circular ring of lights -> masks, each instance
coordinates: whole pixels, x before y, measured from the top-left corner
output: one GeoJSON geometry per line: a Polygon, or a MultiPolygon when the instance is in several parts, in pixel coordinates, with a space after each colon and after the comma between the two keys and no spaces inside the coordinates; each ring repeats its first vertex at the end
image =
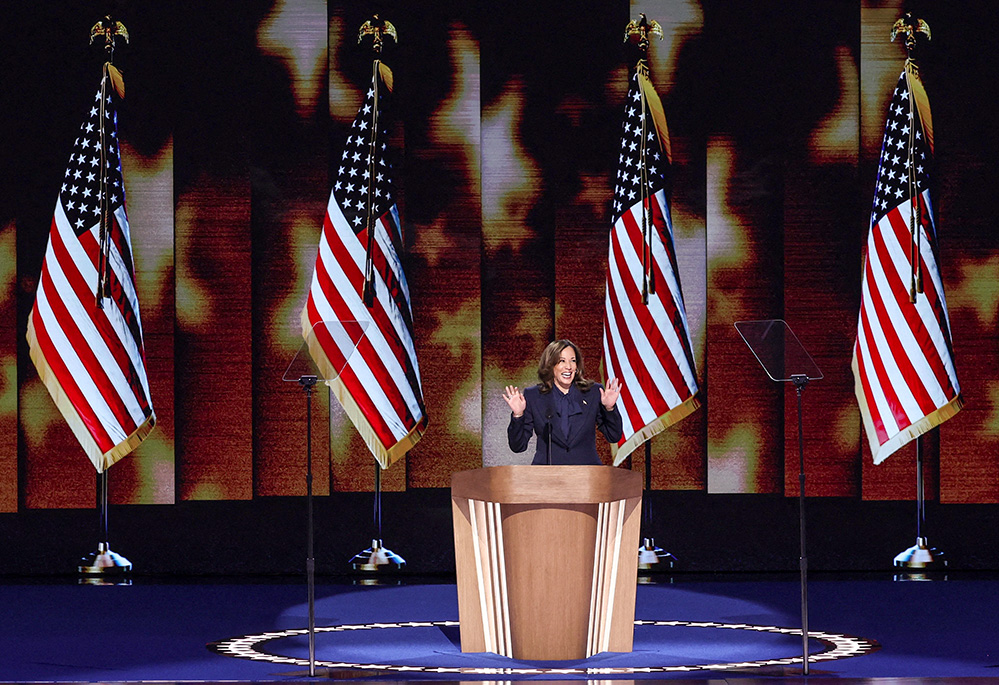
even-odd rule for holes
{"type": "MultiPolygon", "coordinates": [[[[757,668],[769,666],[789,666],[802,663],[801,656],[738,662],[642,667],[551,668],[543,667],[451,667],[407,666],[379,663],[356,663],[315,660],[315,665],[321,668],[381,671],[408,673],[490,675],[618,675],[757,668]]],[[[309,667],[309,659],[284,656],[263,651],[262,645],[274,640],[309,634],[307,629],[291,629],[236,637],[208,644],[208,648],[221,655],[258,661],[309,667]]],[[[879,644],[872,640],[843,634],[809,631],[809,638],[823,643],[824,649],[808,656],[809,664],[864,655],[879,650],[879,644]]],[[[635,620],[635,626],[660,626],[740,630],[801,636],[801,629],[762,625],[721,623],[706,621],[635,620]]],[[[315,627],[315,633],[327,633],[404,628],[453,627],[460,625],[457,621],[410,621],[406,622],[383,622],[315,627]]]]}

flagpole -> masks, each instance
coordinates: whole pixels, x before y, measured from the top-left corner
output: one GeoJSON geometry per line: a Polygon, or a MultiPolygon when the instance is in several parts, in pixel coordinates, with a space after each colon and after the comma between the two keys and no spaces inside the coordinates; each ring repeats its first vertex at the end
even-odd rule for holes
{"type": "MultiPolygon", "coordinates": [[[[656,291],[655,274],[652,264],[652,231],[654,227],[649,215],[651,202],[650,183],[647,160],[647,123],[649,111],[644,88],[640,88],[641,98],[641,131],[639,151],[640,199],[642,210],[642,303],[648,305],[650,295],[654,295],[656,291]]],[[[643,525],[645,532],[639,551],[638,571],[664,571],[674,569],[677,559],[656,545],[652,530],[653,513],[651,498],[652,462],[651,438],[645,441],[645,469],[643,503],[643,525]]],[[[648,76],[647,54],[649,46],[649,34],[658,35],[661,41],[663,35],[660,25],[654,20],[650,21],[644,13],[640,13],[640,19],[628,23],[625,30],[625,42],[634,41],[640,54],[636,67],[636,77],[648,76]]]]}
{"type": "MultiPolygon", "coordinates": [[[[100,245],[98,263],[98,281],[95,289],[96,307],[103,310],[103,300],[108,291],[107,254],[111,222],[111,214],[108,187],[107,167],[106,118],[103,114],[108,96],[107,87],[110,81],[113,88],[117,86],[113,82],[113,74],[118,73],[112,64],[116,38],[120,35],[127,43],[129,39],[125,26],[108,15],[92,26],[90,33],[90,45],[103,36],[107,58],[102,69],[99,137],[101,150],[100,191],[100,245]]],[[[110,549],[108,516],[109,508],[108,466],[98,470],[96,481],[98,519],[99,519],[97,549],[81,559],[77,569],[80,574],[86,576],[115,576],[124,574],[132,570],[132,562],[110,549]]]]}
{"type": "MultiPolygon", "coordinates": [[[[916,465],[916,543],[894,557],[894,566],[916,572],[941,569],[947,566],[947,561],[939,550],[928,546],[925,534],[925,504],[924,451],[923,438],[920,434],[915,440],[916,465]]],[[[915,303],[919,294],[923,293],[922,262],[920,255],[922,226],[921,210],[914,161],[915,153],[914,148],[918,114],[910,86],[908,103],[909,135],[906,151],[908,158],[908,183],[910,203],[909,227],[911,236],[910,249],[911,278],[910,283],[910,302],[915,303]]],[[[907,12],[893,24],[890,36],[892,42],[900,35],[905,35],[904,42],[907,55],[906,62],[906,84],[909,85],[909,71],[918,69],[913,55],[917,47],[917,33],[923,33],[928,41],[931,35],[929,24],[907,12]]]]}
{"type": "MultiPolygon", "coordinates": [[[[371,135],[368,160],[367,201],[365,225],[367,236],[362,300],[367,308],[373,307],[375,296],[375,277],[373,260],[375,225],[374,211],[376,174],[375,163],[379,132],[381,63],[380,59],[386,36],[398,42],[397,33],[393,25],[376,14],[359,29],[358,44],[369,35],[372,39],[371,47],[375,55],[372,65],[373,102],[371,124],[371,135]]],[[[373,513],[374,529],[371,546],[353,557],[350,561],[352,569],[367,572],[381,572],[398,570],[404,567],[406,562],[403,558],[382,545],[381,505],[381,464],[375,460],[375,484],[373,513]]]]}

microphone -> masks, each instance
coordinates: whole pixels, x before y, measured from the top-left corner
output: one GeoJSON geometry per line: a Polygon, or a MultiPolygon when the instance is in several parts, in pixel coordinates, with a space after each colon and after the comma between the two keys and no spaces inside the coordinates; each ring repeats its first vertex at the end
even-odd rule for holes
{"type": "Polygon", "coordinates": [[[552,419],[552,409],[550,405],[547,407],[546,420],[548,442],[547,459],[547,465],[552,465],[552,432],[553,428],[552,419]]]}

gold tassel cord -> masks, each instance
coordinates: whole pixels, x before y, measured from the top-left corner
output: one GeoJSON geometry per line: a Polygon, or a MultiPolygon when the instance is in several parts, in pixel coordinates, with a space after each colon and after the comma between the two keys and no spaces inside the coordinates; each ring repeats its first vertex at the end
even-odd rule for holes
{"type": "Polygon", "coordinates": [[[921,224],[920,193],[916,171],[917,162],[915,147],[918,109],[916,105],[913,84],[914,79],[918,80],[918,71],[911,59],[907,59],[905,68],[906,84],[909,95],[908,102],[908,116],[909,128],[907,146],[907,179],[910,202],[910,262],[911,266],[910,289],[910,302],[915,303],[917,295],[923,292],[923,284],[921,262],[921,224]]]}
{"type": "Polygon", "coordinates": [[[625,42],[636,39],[641,55],[636,66],[636,78],[640,93],[641,107],[641,139],[639,152],[640,156],[640,195],[642,218],[642,294],[643,304],[648,305],[649,296],[656,293],[656,285],[654,267],[652,261],[652,233],[654,226],[650,218],[651,207],[650,184],[647,161],[648,118],[651,114],[653,125],[657,130],[661,148],[669,161],[671,157],[668,134],[662,104],[649,79],[648,68],[645,58],[649,45],[649,35],[655,35],[662,39],[663,33],[661,26],[655,20],[650,21],[643,12],[638,20],[629,22],[625,30],[625,42]]]}
{"type": "Polygon", "coordinates": [[[900,36],[904,36],[904,43],[907,53],[904,69],[905,81],[908,96],[908,111],[907,180],[910,203],[910,302],[915,303],[917,295],[923,292],[923,277],[921,265],[921,244],[922,222],[919,187],[915,168],[918,162],[915,151],[917,123],[924,137],[924,143],[932,155],[933,149],[933,128],[928,99],[922,84],[913,55],[917,47],[917,35],[922,33],[927,41],[931,39],[930,27],[925,21],[914,16],[910,13],[906,13],[894,23],[889,38],[893,42],[900,36]]]}
{"type": "Polygon", "coordinates": [[[106,121],[107,85],[109,81],[109,69],[110,63],[106,62],[104,66],[104,74],[101,82],[99,112],[100,121],[99,126],[100,164],[100,220],[98,266],[98,279],[95,293],[97,309],[103,309],[103,300],[110,295],[108,261],[111,218],[111,211],[108,184],[108,170],[106,128],[106,121]]]}
{"type": "MultiPolygon", "coordinates": [[[[642,290],[643,304],[648,305],[650,295],[655,293],[654,273],[651,262],[651,228],[649,219],[650,207],[649,180],[647,162],[647,101],[645,89],[640,87],[641,114],[640,170],[640,195],[642,219],[642,256],[643,286],[642,290]]],[[[640,61],[636,67],[636,78],[641,79],[643,70],[647,72],[647,66],[644,61],[640,61]]]]}
{"type": "Polygon", "coordinates": [[[648,123],[651,117],[651,122],[656,131],[659,144],[659,150],[665,156],[665,163],[669,164],[672,160],[669,134],[663,105],[650,79],[648,66],[644,59],[640,59],[635,68],[641,97],[642,138],[640,150],[642,215],[643,219],[643,303],[648,304],[648,295],[656,293],[656,285],[654,269],[651,263],[652,237],[652,224],[648,218],[651,207],[651,199],[648,191],[650,183],[647,164],[648,123]]]}
{"type": "Polygon", "coordinates": [[[109,82],[120,98],[124,98],[124,82],[121,72],[112,64],[116,39],[119,35],[128,44],[129,37],[126,27],[109,14],[92,26],[90,33],[90,45],[103,37],[107,59],[104,64],[100,90],[99,117],[100,173],[100,219],[98,269],[98,279],[95,291],[95,304],[97,309],[103,309],[103,300],[110,296],[110,278],[109,265],[110,235],[112,216],[108,179],[106,104],[109,98],[108,87],[109,82]]]}
{"type": "Polygon", "coordinates": [[[376,59],[373,63],[373,97],[372,130],[369,149],[366,219],[365,223],[367,234],[363,292],[362,296],[365,306],[370,309],[374,303],[374,292],[375,288],[373,256],[375,227],[374,206],[375,156],[377,149],[377,143],[379,119],[379,72],[380,60],[376,59]]]}
{"type": "Polygon", "coordinates": [[[367,238],[362,299],[367,308],[373,307],[374,302],[375,280],[373,257],[375,222],[374,212],[375,154],[377,150],[377,143],[379,119],[379,89],[382,81],[390,93],[393,89],[393,76],[391,70],[381,62],[379,57],[385,44],[385,37],[398,43],[398,33],[391,23],[375,14],[372,19],[367,21],[361,26],[358,36],[358,45],[369,35],[373,41],[371,47],[376,56],[373,62],[373,97],[372,130],[369,149],[366,221],[367,238]]]}

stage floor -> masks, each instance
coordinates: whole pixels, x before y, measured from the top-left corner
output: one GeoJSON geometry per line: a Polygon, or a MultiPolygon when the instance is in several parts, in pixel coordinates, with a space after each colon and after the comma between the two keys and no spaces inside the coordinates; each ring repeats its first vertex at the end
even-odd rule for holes
{"type": "MultiPolygon", "coordinates": [[[[490,654],[460,652],[455,584],[407,579],[400,585],[366,586],[320,580],[316,588],[316,664],[318,677],[375,681],[576,680],[740,679],[794,679],[801,669],[801,594],[797,575],[761,578],[682,575],[638,587],[634,652],[627,654],[603,653],[583,661],[527,663],[490,654]]],[[[0,604],[4,609],[0,678],[4,682],[292,681],[308,679],[307,592],[304,579],[216,579],[168,581],[137,577],[127,585],[83,585],[69,580],[44,582],[7,580],[0,587],[0,604]]],[[[999,676],[999,642],[996,624],[999,608],[996,578],[952,576],[934,581],[893,580],[892,576],[809,579],[810,681],[885,678],[979,679],[999,676]]]]}

